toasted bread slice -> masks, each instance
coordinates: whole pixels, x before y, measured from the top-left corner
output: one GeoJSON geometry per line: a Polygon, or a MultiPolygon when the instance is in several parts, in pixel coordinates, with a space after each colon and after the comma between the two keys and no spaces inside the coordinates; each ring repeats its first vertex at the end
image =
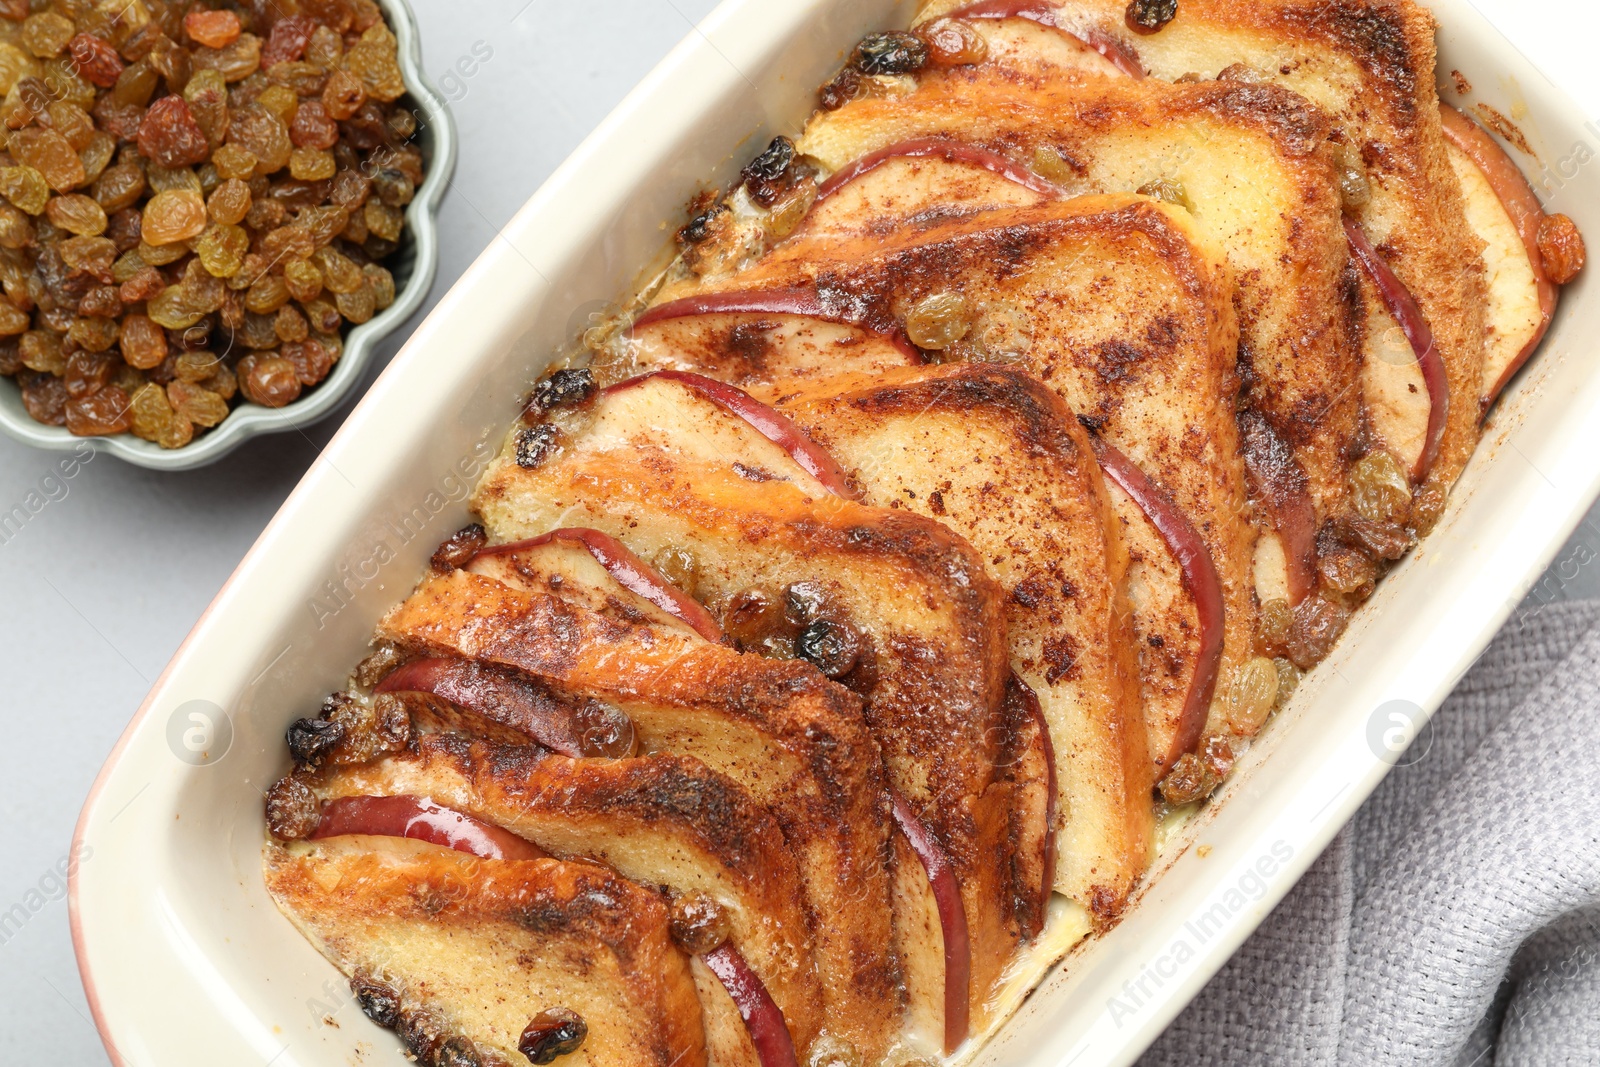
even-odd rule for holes
{"type": "Polygon", "coordinates": [[[538,1014],[562,1006],[578,1013],[588,1026],[580,1060],[596,1067],[705,1067],[708,1063],[703,1015],[687,957],[671,940],[664,898],[595,865],[548,860],[483,860],[431,844],[395,839],[343,838],[266,847],[266,885],[285,916],[348,977],[360,1005],[377,1023],[398,1030],[410,1056],[422,1062],[523,1063],[518,1044],[525,1027],[538,1014]]]}
{"type": "Polygon", "coordinates": [[[831,622],[860,637],[859,655],[839,679],[864,695],[869,723],[884,753],[889,779],[952,857],[972,937],[972,1011],[975,1024],[985,1017],[984,997],[1019,938],[1010,903],[1009,815],[989,793],[996,779],[995,755],[1004,737],[1002,704],[1007,676],[1006,643],[999,591],[970,547],[937,523],[885,509],[869,508],[831,495],[803,476],[794,478],[728,457],[718,464],[702,463],[642,418],[635,438],[614,449],[574,428],[563,436],[559,454],[528,470],[505,456],[489,469],[473,503],[497,538],[516,540],[565,524],[604,529],[646,559],[669,549],[687,550],[698,562],[697,595],[743,644],[775,654],[793,654],[795,628],[783,620],[783,600],[798,587],[815,591],[831,622]]]}
{"type": "Polygon", "coordinates": [[[1086,433],[1050,389],[1021,371],[992,365],[955,365],[849,376],[775,389],[778,407],[839,459],[865,492],[865,501],[935,517],[963,535],[988,562],[1005,592],[1012,668],[1039,696],[1057,759],[1058,811],[1071,814],[1061,826],[1055,886],[1106,919],[1115,914],[1148,862],[1152,838],[1151,776],[1129,610],[1124,595],[1128,561],[1086,433]]]}
{"type": "MultiPolygon", "coordinates": [[[[511,587],[492,585],[477,574],[439,582],[431,588],[439,597],[489,610],[525,608],[509,630],[518,642],[487,649],[467,632],[435,626],[420,643],[411,630],[388,630],[398,642],[532,670],[559,695],[576,701],[599,700],[630,717],[641,752],[687,754],[737,782],[771,810],[798,865],[812,922],[815,959],[832,1033],[851,1042],[865,1059],[880,1057],[902,1028],[904,974],[895,950],[894,871],[884,862],[891,843],[881,758],[864,720],[860,698],[803,662],[766,659],[706,641],[672,620],[673,626],[639,618],[658,609],[617,585],[589,554],[553,545],[519,557],[505,572],[511,587]]],[[[930,976],[909,976],[914,987],[942,989],[942,966],[930,976]]]]}
{"type": "MultiPolygon", "coordinates": [[[[1301,97],[1276,87],[1221,82],[1179,85],[1127,79],[1037,80],[1016,71],[982,65],[924,78],[915,91],[895,97],[861,99],[812,119],[798,147],[835,171],[866,155],[914,138],[941,137],[983,146],[1024,165],[1044,153],[1074,175],[1070,183],[1086,190],[1131,190],[1159,180],[1180,184],[1196,223],[1225,253],[1239,285],[1239,322],[1246,399],[1292,447],[1320,519],[1346,510],[1348,466],[1360,426],[1359,339],[1350,315],[1354,280],[1342,224],[1335,154],[1325,116],[1301,97]]],[[[1270,509],[1274,494],[1262,494],[1257,502],[1270,509]]],[[[1278,489],[1298,496],[1293,484],[1278,489]]]]}
{"type": "Polygon", "coordinates": [[[567,758],[532,746],[509,746],[440,733],[421,737],[409,752],[369,764],[326,772],[314,788],[322,798],[416,795],[514,833],[556,857],[597,860],[638,884],[665,887],[671,895],[704,894],[725,907],[733,942],[759,977],[787,1020],[796,1048],[804,1052],[820,1031],[823,1019],[821,988],[812,961],[810,929],[796,863],[771,815],[740,786],[690,757],[660,755],[621,760],[567,758]]]}
{"type": "MultiPolygon", "coordinates": [[[[696,744],[698,715],[745,719],[757,726],[783,723],[785,705],[832,702],[831,691],[808,664],[743,655],[679,631],[618,623],[549,596],[529,593],[466,570],[429,578],[379,624],[381,637],[411,648],[478,659],[551,680],[569,691],[596,693],[630,713],[645,747],[696,744]]],[[[885,873],[881,846],[885,832],[876,796],[837,797],[837,816],[851,819],[850,834],[829,852],[830,815],[802,791],[792,796],[800,817],[816,820],[816,831],[801,833],[797,850],[810,884],[823,883],[812,898],[835,907],[820,915],[819,964],[843,989],[878,987],[884,956],[898,956],[908,998],[909,1029],[936,1042],[943,1026],[944,959],[941,927],[928,881],[917,858],[895,837],[892,868],[885,873]],[[868,935],[884,936],[882,916],[871,902],[880,899],[888,878],[894,941],[868,942],[868,935]],[[865,973],[847,983],[838,978],[841,952],[865,973]]],[[[794,738],[794,728],[779,725],[787,747],[806,753],[830,798],[851,779],[872,774],[861,745],[831,744],[832,736],[811,733],[807,724],[804,738],[794,738]],[[840,785],[828,780],[840,763],[840,785]]],[[[713,736],[695,750],[710,762],[721,748],[729,762],[723,769],[778,794],[803,783],[768,776],[769,768],[750,760],[728,739],[713,736]]],[[[841,728],[839,741],[852,737],[841,728]]]]}
{"type": "MultiPolygon", "coordinates": [[[[960,293],[968,309],[999,309],[1011,335],[1029,339],[1012,358],[1032,371],[1166,491],[1202,537],[1222,581],[1226,607],[1220,697],[1254,654],[1254,583],[1262,600],[1287,596],[1287,575],[1263,566],[1259,584],[1252,575],[1256,535],[1248,519],[1246,482],[1234,412],[1236,336],[1228,271],[1183,209],[1123,193],[973,213],[938,222],[896,225],[892,219],[848,223],[842,215],[822,231],[804,230],[733,282],[754,287],[826,283],[873,296],[883,317],[903,314],[930,293],[960,293]]],[[[1260,726],[1260,715],[1232,715],[1226,702],[1205,694],[1191,702],[1202,635],[1191,590],[1168,546],[1141,510],[1118,489],[1112,495],[1134,559],[1135,623],[1141,647],[1146,715],[1156,764],[1164,770],[1199,741],[1195,712],[1213,734],[1251,735],[1260,726]]],[[[768,387],[766,394],[841,395],[859,382],[833,390],[829,380],[768,387]]],[[[1309,585],[1313,529],[1308,521],[1297,530],[1299,585],[1309,585]]],[[[964,337],[945,349],[945,358],[994,358],[964,337]]],[[[831,441],[826,417],[801,419],[813,435],[831,441]]],[[[968,336],[994,330],[982,310],[968,336]]],[[[887,381],[902,381],[908,372],[885,372],[887,381]]],[[[881,185],[876,171],[859,184],[881,185]]]]}
{"type": "MultiPolygon", "coordinates": [[[[1349,205],[1395,273],[1413,294],[1428,321],[1448,375],[1449,411],[1428,477],[1446,487],[1456,479],[1476,444],[1479,386],[1485,354],[1485,308],[1511,311],[1532,288],[1531,279],[1499,271],[1486,278],[1479,254],[1482,244],[1471,225],[1438,119],[1433,18],[1424,7],[1406,0],[1185,0],[1173,18],[1155,32],[1132,33],[1125,18],[1126,6],[1113,0],[1062,0],[1048,5],[1053,17],[1068,27],[1089,27],[1118,41],[1155,78],[1240,76],[1289,88],[1328,112],[1347,151],[1345,161],[1371,193],[1349,205]]],[[[1364,381],[1373,426],[1408,470],[1418,470],[1427,441],[1428,404],[1413,360],[1399,358],[1404,343],[1378,292],[1368,283],[1367,359],[1377,365],[1364,381]]],[[[998,42],[991,61],[1040,76],[1079,76],[1086,68],[1106,72],[1111,65],[1034,21],[1007,19],[969,23],[998,42]]],[[[933,0],[919,19],[961,11],[962,0],[933,0]]]]}

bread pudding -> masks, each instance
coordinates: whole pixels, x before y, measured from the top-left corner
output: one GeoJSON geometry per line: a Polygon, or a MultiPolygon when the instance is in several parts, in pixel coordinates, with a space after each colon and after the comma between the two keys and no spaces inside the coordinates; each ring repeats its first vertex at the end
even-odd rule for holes
{"type": "Polygon", "coordinates": [[[1496,140],[1436,97],[1430,15],[1407,0],[1182,0],[1180,5],[1102,0],[936,0],[911,25],[864,38],[795,138],[777,137],[728,187],[694,200],[673,263],[535,384],[471,499],[477,521],[439,546],[426,577],[377,624],[373,651],[321,708],[287,729],[292,769],[267,792],[266,882],[283,912],[348,978],[361,1009],[424,1065],[611,1064],[899,1065],[969,1056],[1065,949],[1116,924],[1148,880],[1162,830],[1206,802],[1305,673],[1326,657],[1384,572],[1429,533],[1499,391],[1532,351],[1584,251],[1571,220],[1546,214],[1496,140]]]}

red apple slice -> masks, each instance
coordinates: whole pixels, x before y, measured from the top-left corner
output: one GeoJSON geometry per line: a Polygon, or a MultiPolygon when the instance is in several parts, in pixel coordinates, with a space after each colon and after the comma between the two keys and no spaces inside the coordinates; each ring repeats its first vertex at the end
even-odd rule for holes
{"type": "Polygon", "coordinates": [[[602,396],[608,396],[640,385],[653,379],[674,382],[692,390],[724,410],[746,422],[763,437],[788,453],[798,465],[834,495],[858,501],[862,494],[851,486],[845,473],[832,456],[785,416],[736,387],[693,372],[659,369],[613,385],[602,391],[602,396]]]}
{"type": "Polygon", "coordinates": [[[734,1002],[749,1033],[762,1067],[797,1067],[796,1051],[785,1019],[759,977],[731,942],[726,943],[699,957],[721,982],[734,1002]]]}
{"type": "Polygon", "coordinates": [[[945,972],[944,1000],[945,1008],[945,1052],[951,1052],[965,1040],[970,1026],[971,958],[968,924],[960,888],[948,854],[898,792],[891,791],[892,812],[895,823],[923,864],[931,885],[939,915],[944,944],[945,972]]]}
{"type": "Polygon", "coordinates": [[[1354,257],[1379,291],[1390,313],[1404,333],[1414,353],[1429,393],[1430,407],[1425,444],[1411,472],[1412,484],[1421,484],[1437,457],[1446,425],[1449,405],[1448,383],[1443,359],[1435,346],[1430,326],[1409,290],[1392,271],[1355,219],[1346,214],[1343,221],[1348,243],[1354,257]]]}
{"type": "Polygon", "coordinates": [[[352,796],[330,800],[323,809],[319,825],[311,837],[317,839],[356,834],[405,838],[436,844],[486,859],[503,860],[527,860],[545,858],[549,855],[524,839],[504,829],[436,804],[427,798],[399,794],[395,796],[352,796]]]}
{"type": "Polygon", "coordinates": [[[1097,52],[1125,74],[1137,80],[1147,76],[1138,55],[1130,45],[1095,27],[1075,27],[1062,23],[1058,6],[1048,0],[980,0],[949,12],[946,17],[958,19],[991,19],[1022,18],[1056,30],[1075,39],[1097,52]]]}
{"type": "Polygon", "coordinates": [[[1052,197],[1062,196],[1063,190],[1025,167],[992,150],[942,137],[928,137],[907,140],[882,148],[858,159],[831,175],[819,188],[813,208],[847,185],[892,160],[902,158],[937,158],[949,163],[984,169],[1039,194],[1052,197]]]}
{"type": "Polygon", "coordinates": [[[620,758],[633,754],[635,736],[632,722],[620,710],[575,708],[551,697],[510,670],[460,659],[432,658],[409,662],[389,674],[375,688],[375,692],[425,692],[523,733],[553,752],[576,758],[602,757],[620,758]]]}
{"type": "Polygon", "coordinates": [[[861,312],[846,303],[827,300],[814,287],[746,291],[725,291],[686,297],[654,306],[642,313],[632,326],[636,329],[671,319],[714,314],[758,314],[799,316],[858,327],[886,338],[914,364],[922,363],[921,354],[898,326],[881,327],[863,322],[861,312]]]}
{"type": "Polygon", "coordinates": [[[1536,348],[1547,330],[1558,301],[1559,287],[1549,278],[1537,240],[1540,223],[1546,217],[1541,203],[1520,169],[1486,131],[1454,107],[1440,103],[1440,116],[1445,138],[1480,170],[1505,209],[1521,239],[1536,282],[1541,320],[1535,332],[1492,384],[1486,396],[1485,410],[1536,348]]]}
{"type": "Polygon", "coordinates": [[[613,537],[600,531],[586,528],[563,528],[529,539],[488,547],[480,551],[466,569],[478,573],[486,573],[487,568],[478,566],[479,561],[511,556],[555,542],[584,548],[623,587],[676,618],[707,639],[719,643],[725,640],[720,626],[704,607],[675,587],[653,567],[646,563],[613,537]]]}
{"type": "Polygon", "coordinates": [[[1222,585],[1208,547],[1188,519],[1142,471],[1117,449],[1099,438],[1094,438],[1096,453],[1104,473],[1132,499],[1150,521],[1181,568],[1186,587],[1194,601],[1200,629],[1195,669],[1185,698],[1174,740],[1174,756],[1194,750],[1199,741],[1207,721],[1223,654],[1225,612],[1222,585]]]}

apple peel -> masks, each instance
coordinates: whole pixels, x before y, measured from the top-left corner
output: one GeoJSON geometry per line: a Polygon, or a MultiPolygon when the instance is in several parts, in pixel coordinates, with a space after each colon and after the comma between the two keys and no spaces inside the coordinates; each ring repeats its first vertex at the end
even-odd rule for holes
{"type": "Polygon", "coordinates": [[[999,153],[989,149],[943,137],[928,137],[905,140],[882,148],[856,160],[830,175],[819,188],[813,208],[849,184],[895,159],[937,158],[949,163],[981,168],[1042,195],[1056,197],[1064,194],[1061,188],[999,153]]]}
{"type": "Polygon", "coordinates": [[[1388,310],[1405,335],[1414,353],[1429,394],[1430,408],[1424,446],[1410,473],[1413,484],[1420,484],[1426,477],[1439,453],[1447,421],[1449,406],[1448,378],[1443,360],[1435,344],[1431,328],[1412,294],[1374,247],[1358,221],[1346,214],[1343,223],[1351,253],[1379,292],[1388,310]]]}
{"type": "Polygon", "coordinates": [[[729,994],[746,1026],[762,1067],[797,1067],[796,1049],[786,1021],[761,980],[741,954],[730,941],[699,957],[720,981],[729,994]]]}
{"type": "Polygon", "coordinates": [[[792,287],[761,290],[723,291],[679,298],[646,309],[633,323],[633,331],[667,320],[715,314],[751,314],[784,315],[816,319],[859,328],[884,337],[914,365],[923,363],[921,354],[901,329],[879,329],[863,324],[846,312],[828,305],[816,289],[811,287],[792,287]]]}
{"type": "Polygon", "coordinates": [[[1137,54],[1131,46],[1105,31],[1092,27],[1083,28],[1070,26],[1059,21],[1059,7],[1048,0],[980,0],[947,13],[946,17],[956,19],[990,19],[1023,18],[1059,32],[1076,40],[1099,54],[1125,75],[1135,79],[1144,79],[1147,74],[1137,54]]]}
{"type": "Polygon", "coordinates": [[[1540,317],[1539,324],[1530,338],[1493,384],[1482,402],[1484,413],[1538,345],[1547,331],[1557,305],[1560,287],[1549,276],[1538,243],[1539,226],[1546,215],[1537,196],[1520,169],[1486,131],[1456,108],[1440,102],[1440,119],[1445,138],[1478,168],[1504,208],[1521,240],[1536,283],[1540,317]]]}
{"type": "Polygon", "coordinates": [[[971,968],[970,936],[965,909],[953,864],[942,846],[899,793],[890,791],[892,814],[896,825],[922,863],[929,879],[939,914],[944,944],[945,970],[944,998],[945,1016],[944,1049],[949,1054],[966,1039],[970,1026],[971,968]]]}
{"type": "Polygon", "coordinates": [[[659,369],[607,387],[600,396],[609,396],[641,385],[652,380],[669,381],[686,387],[735,417],[740,418],[763,437],[789,454],[797,464],[833,495],[859,501],[861,494],[851,486],[848,477],[834,458],[788,418],[739,388],[693,372],[659,369]]]}
{"type": "Polygon", "coordinates": [[[1145,514],[1179,564],[1185,586],[1194,603],[1199,625],[1199,643],[1194,670],[1180,715],[1171,759],[1196,748],[1204,731],[1219,675],[1224,645],[1225,602],[1221,582],[1209,549],[1183,512],[1124,454],[1099,438],[1094,438],[1096,455],[1106,476],[1125,492],[1145,514]]]}
{"type": "Polygon", "coordinates": [[[724,643],[725,637],[719,625],[704,607],[671,584],[658,570],[646,563],[620,542],[602,531],[586,528],[562,528],[525,540],[487,547],[481,550],[467,566],[470,571],[478,560],[513,555],[554,543],[583,548],[622,586],[685,624],[711,642],[724,643]]]}
{"type": "Polygon", "coordinates": [[[524,839],[504,829],[434,803],[431,799],[409,795],[381,796],[345,796],[329,801],[323,809],[320,823],[310,839],[318,840],[332,837],[357,834],[412,839],[438,845],[486,859],[501,860],[527,860],[548,858],[548,854],[524,839]]]}

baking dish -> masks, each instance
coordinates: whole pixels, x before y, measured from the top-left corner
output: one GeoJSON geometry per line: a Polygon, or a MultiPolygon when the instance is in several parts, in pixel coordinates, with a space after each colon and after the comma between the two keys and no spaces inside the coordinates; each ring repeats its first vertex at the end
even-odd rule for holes
{"type": "Polygon", "coordinates": [[[426,169],[425,178],[408,207],[399,247],[387,263],[396,278],[396,294],[390,307],[345,334],[344,353],[327,378],[303,398],[276,410],[248,403],[237,408],[214,429],[179,449],[166,449],[127,433],[109,437],[78,438],[63,427],[45,425],[32,419],[23,406],[20,390],[10,381],[0,382],[0,430],[29,446],[52,451],[74,451],[84,444],[140,467],[170,471],[187,470],[213,463],[256,435],[303,429],[333,412],[362,379],[372,350],[418,310],[432,285],[439,259],[437,213],[456,162],[456,133],[447,104],[423,71],[418,26],[406,0],[379,0],[387,20],[398,40],[398,59],[417,122],[417,142],[423,153],[426,169]]]}
{"type": "MultiPolygon", "coordinates": [[[[548,182],[445,298],[363,400],[211,606],[146,701],[97,780],[78,827],[71,898],[73,928],[89,1001],[115,1061],[140,1067],[246,1059],[304,1065],[348,1064],[355,1049],[393,1041],[362,1018],[341,978],[279,915],[261,885],[261,791],[283,770],[281,732],[345,677],[382,610],[410,588],[436,543],[468,518],[464,500],[528,385],[599,308],[629,292],[645,265],[662,262],[669,225],[702,182],[725,180],[774,133],[795,131],[812,104],[810,94],[865,31],[910,20],[911,0],[793,0],[780,5],[730,0],[674,51],[548,182]]],[[[1600,383],[1580,356],[1600,320],[1581,277],[1567,295],[1542,352],[1505,397],[1439,528],[1388,578],[1328,661],[1305,682],[1218,798],[1173,841],[1142,897],[1115,929],[1073,951],[973,1061],[1031,1065],[1129,1063],[1271,909],[1392,765],[1402,745],[1451,688],[1542,571],[1600,488],[1600,383]]],[[[1460,69],[1476,87],[1473,97],[1515,117],[1550,169],[1529,176],[1588,232],[1600,232],[1600,176],[1572,161],[1591,158],[1596,141],[1577,108],[1525,62],[1464,0],[1439,0],[1441,71],[1460,69]]]]}

